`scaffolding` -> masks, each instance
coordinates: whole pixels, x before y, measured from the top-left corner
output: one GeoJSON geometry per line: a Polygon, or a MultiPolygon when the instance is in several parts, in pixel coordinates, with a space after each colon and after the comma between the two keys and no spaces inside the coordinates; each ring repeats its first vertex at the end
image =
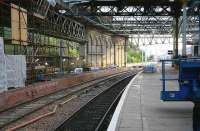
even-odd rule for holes
{"type": "Polygon", "coordinates": [[[81,60],[85,58],[80,57],[80,49],[81,44],[86,43],[85,34],[85,26],[82,24],[74,20],[67,17],[61,13],[59,13],[58,7],[53,7],[45,0],[30,0],[28,1],[0,1],[0,36],[4,36],[4,44],[5,54],[14,55],[26,55],[27,67],[27,83],[31,83],[41,79],[41,74],[45,79],[49,79],[57,77],[60,72],[68,72],[76,66],[71,63],[77,63],[77,65],[81,65],[81,60]],[[77,58],[81,58],[78,61],[77,59],[77,58]]]}

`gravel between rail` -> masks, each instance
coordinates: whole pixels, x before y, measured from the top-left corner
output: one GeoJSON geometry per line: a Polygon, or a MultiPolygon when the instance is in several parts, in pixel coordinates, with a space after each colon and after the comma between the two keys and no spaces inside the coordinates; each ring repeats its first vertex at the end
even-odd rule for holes
{"type": "MultiPolygon", "coordinates": [[[[56,114],[43,119],[38,121],[23,128],[18,129],[21,130],[42,130],[40,131],[47,130],[54,130],[54,127],[59,124],[72,114],[77,111],[81,107],[90,100],[92,96],[94,96],[98,94],[110,86],[115,81],[117,81],[117,77],[119,79],[126,75],[130,73],[134,73],[132,71],[124,73],[120,74],[119,74],[114,77],[110,77],[110,80],[111,78],[113,82],[107,81],[107,84],[105,81],[106,79],[99,81],[99,84],[91,86],[91,88],[86,90],[84,90],[80,93],[79,94],[80,96],[63,105],[63,106],[58,108],[56,114]],[[87,92],[90,90],[90,93],[87,92]],[[89,93],[93,94],[94,95],[89,95],[91,94],[89,93]]],[[[58,104],[64,101],[65,100],[70,99],[72,95],[67,95],[61,99],[57,99],[56,101],[53,101],[46,105],[40,108],[41,109],[30,113],[23,116],[23,119],[20,119],[2,128],[3,131],[9,128],[17,125],[24,122],[43,114],[45,113],[43,112],[48,112],[52,110],[56,104],[58,104]]],[[[86,85],[83,84],[83,85],[76,87],[80,89],[82,87],[89,87],[87,86],[92,84],[90,83],[86,83],[86,85]]],[[[74,89],[69,89],[72,91],[74,91],[74,89]]],[[[69,92],[63,92],[67,94],[69,92]]],[[[14,115],[17,112],[13,112],[14,115]]],[[[1,115],[0,117],[1,119],[1,115]]]]}

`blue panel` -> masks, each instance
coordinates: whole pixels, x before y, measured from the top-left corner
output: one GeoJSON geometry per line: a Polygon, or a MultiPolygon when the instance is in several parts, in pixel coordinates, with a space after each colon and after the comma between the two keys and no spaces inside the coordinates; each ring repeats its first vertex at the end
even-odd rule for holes
{"type": "Polygon", "coordinates": [[[162,62],[163,65],[164,63],[164,66],[161,67],[164,68],[163,72],[162,70],[163,91],[161,91],[161,99],[165,101],[200,101],[200,59],[180,59],[178,63],[179,63],[179,79],[178,79],[180,91],[166,91],[165,88],[165,82],[167,79],[165,78],[165,62],[162,62]]]}
{"type": "Polygon", "coordinates": [[[179,91],[161,91],[161,100],[166,101],[191,101],[192,99],[192,95],[187,93],[185,95],[183,92],[179,91]]]}
{"type": "Polygon", "coordinates": [[[143,69],[143,72],[148,73],[152,73],[156,72],[156,69],[155,65],[151,64],[147,65],[145,65],[143,69]]]}

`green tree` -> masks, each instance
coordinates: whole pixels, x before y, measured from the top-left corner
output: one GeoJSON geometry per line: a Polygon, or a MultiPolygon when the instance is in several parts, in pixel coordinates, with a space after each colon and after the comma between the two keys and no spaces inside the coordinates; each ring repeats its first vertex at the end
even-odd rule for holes
{"type": "Polygon", "coordinates": [[[130,48],[129,46],[127,54],[127,62],[130,63],[136,63],[141,62],[141,60],[142,54],[140,50],[136,48],[130,48]]]}

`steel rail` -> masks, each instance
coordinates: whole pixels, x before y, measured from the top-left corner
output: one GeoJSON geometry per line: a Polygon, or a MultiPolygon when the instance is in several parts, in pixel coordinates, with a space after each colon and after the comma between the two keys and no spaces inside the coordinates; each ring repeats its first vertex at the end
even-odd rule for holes
{"type": "MultiPolygon", "coordinates": [[[[10,109],[2,112],[0,114],[1,120],[2,119],[4,118],[2,117],[1,117],[2,113],[3,115],[7,113],[6,117],[10,114],[11,117],[13,113],[17,113],[15,112],[20,109],[23,110],[23,108],[24,108],[29,111],[25,112],[22,112],[22,114],[18,114],[19,116],[15,118],[9,119],[8,121],[4,120],[6,121],[2,124],[1,122],[0,128],[2,128],[9,124],[16,121],[17,120],[21,119],[21,118],[34,112],[57,101],[67,97],[73,96],[74,94],[78,95],[83,93],[84,92],[89,90],[90,89],[91,89],[97,85],[103,82],[108,81],[116,77],[118,77],[129,72],[130,71],[125,72],[122,72],[117,74],[102,78],[96,79],[97,82],[92,84],[89,84],[89,82],[85,82],[85,84],[84,86],[82,82],[81,85],[71,86],[73,87],[69,88],[53,93],[36,99],[32,101],[27,102],[23,104],[21,104],[10,109]],[[78,88],[82,85],[83,86],[82,88],[75,90],[73,89],[78,88]],[[31,107],[26,105],[32,105],[36,107],[31,107]],[[44,102],[44,104],[41,104],[41,102],[44,102]],[[65,93],[68,91],[68,94],[65,93]],[[38,105],[36,104],[39,103],[38,105]],[[71,93],[70,91],[71,89],[71,93]]],[[[66,103],[64,102],[63,102],[59,104],[61,105],[66,103]]],[[[16,117],[16,114],[15,115],[16,117]]]]}
{"type": "MultiPolygon", "coordinates": [[[[137,73],[133,74],[132,74],[125,77],[111,86],[109,86],[111,87],[107,89],[102,92],[96,96],[83,106],[76,112],[72,115],[66,120],[57,127],[56,130],[57,131],[65,130],[66,126],[65,128],[65,125],[70,126],[70,120],[71,121],[72,121],[71,124],[72,123],[76,122],[72,120],[74,119],[76,119],[76,118],[79,114],[81,112],[85,110],[86,112],[87,110],[85,109],[90,107],[86,107],[90,105],[88,104],[95,103],[92,101],[96,101],[94,100],[100,97],[104,94],[108,92],[113,88],[114,90],[114,86],[116,86],[120,83],[129,78],[134,76],[137,73]]],[[[102,117],[95,128],[94,129],[90,129],[93,130],[98,129],[102,126],[101,125],[108,114],[109,111],[107,110],[109,110],[113,107],[111,106],[115,104],[114,103],[113,100],[109,107],[103,115],[103,117],[101,116],[102,117]]],[[[123,88],[121,92],[120,90],[120,93],[118,93],[114,100],[116,103],[117,98],[116,97],[120,98],[119,97],[120,95],[123,91],[123,88]]],[[[82,118],[78,117],[80,121],[80,119],[82,118]]],[[[92,107],[96,108],[93,106],[95,105],[91,106],[92,107]]],[[[90,112],[89,109],[88,112],[90,112]]],[[[98,114],[98,113],[99,112],[95,113],[98,114]]],[[[92,120],[90,120],[90,121],[94,121],[92,120]]],[[[76,125],[79,126],[81,125],[76,125]]],[[[87,130],[89,131],[88,128],[87,130]]],[[[112,93],[111,95],[113,95],[112,93]]],[[[107,100],[109,100],[108,98],[107,100]]],[[[93,119],[95,119],[94,117],[93,119]]],[[[88,121],[89,123],[89,119],[88,121]]],[[[92,126],[91,124],[90,126],[92,126]]],[[[77,128],[79,128],[78,126],[77,128]]]]}

